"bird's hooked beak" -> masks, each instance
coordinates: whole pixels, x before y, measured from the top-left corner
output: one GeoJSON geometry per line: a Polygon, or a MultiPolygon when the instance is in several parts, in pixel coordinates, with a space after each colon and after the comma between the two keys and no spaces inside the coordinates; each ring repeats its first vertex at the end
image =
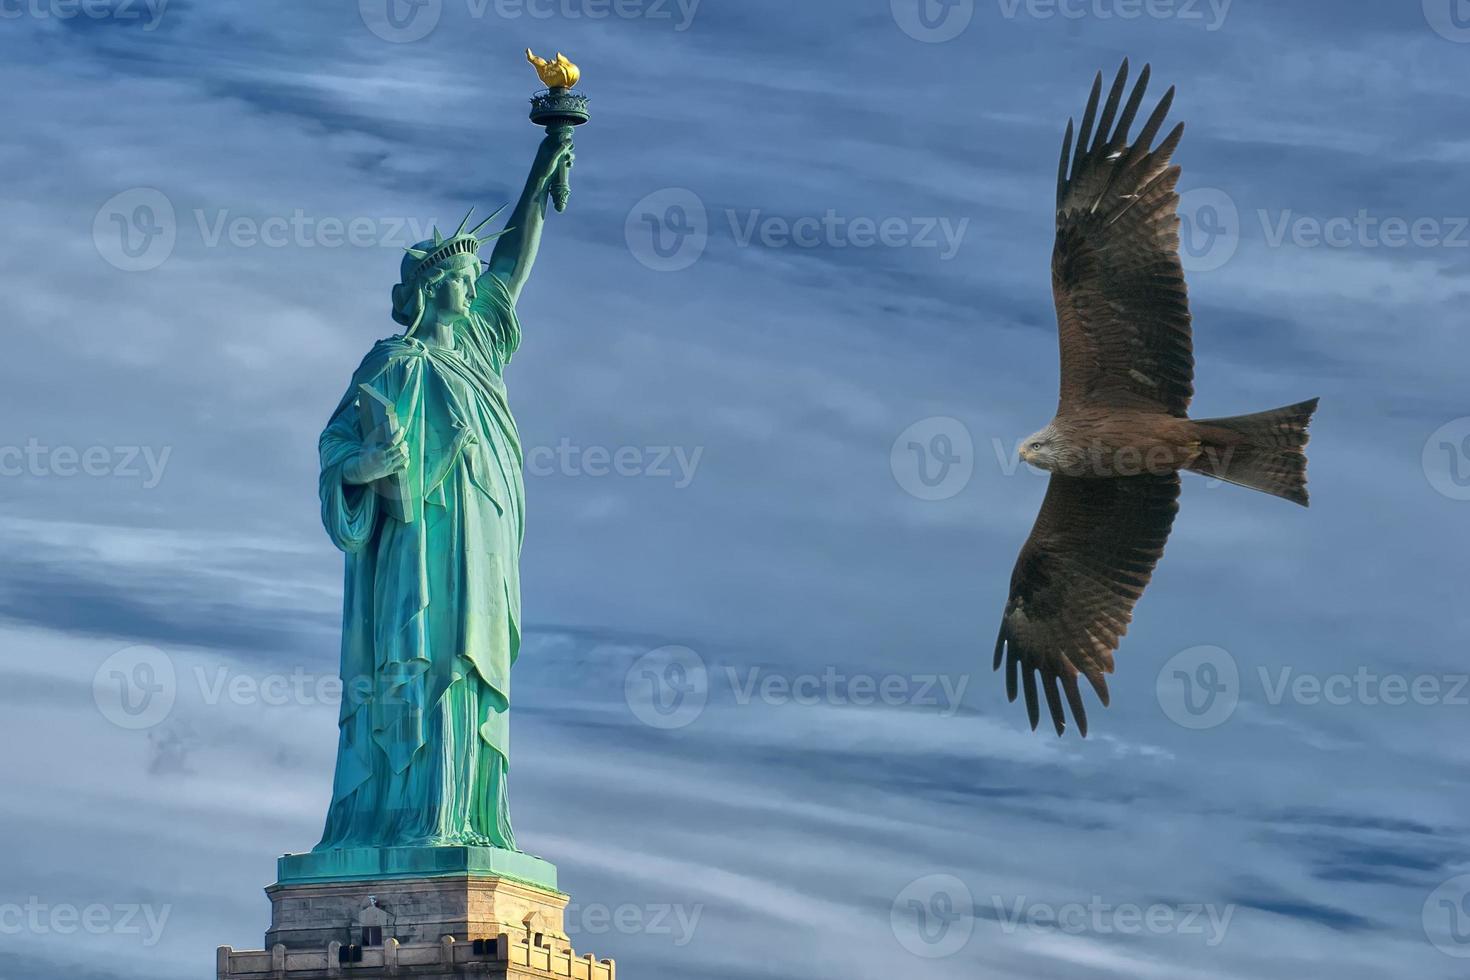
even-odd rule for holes
{"type": "Polygon", "coordinates": [[[1019,450],[1018,455],[1021,461],[1029,464],[1033,464],[1033,458],[1028,444],[1022,444],[1019,450]]]}

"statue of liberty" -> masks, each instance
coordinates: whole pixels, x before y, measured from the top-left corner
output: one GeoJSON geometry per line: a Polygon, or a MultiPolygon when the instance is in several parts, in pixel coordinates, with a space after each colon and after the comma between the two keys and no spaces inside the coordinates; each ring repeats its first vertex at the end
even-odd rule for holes
{"type": "Polygon", "coordinates": [[[507,804],[509,676],[522,639],[518,566],[524,527],[522,451],[502,376],[522,337],[515,305],[538,251],[548,195],[573,156],[569,125],[542,140],[524,189],[502,232],[476,238],[492,217],[467,231],[468,216],[452,235],[418,243],[404,255],[391,313],[405,332],[378,342],[363,360],[320,438],[320,498],[324,528],[346,558],[341,667],[344,689],[332,801],[317,850],[462,845],[516,850],[507,804]],[[480,245],[496,240],[487,264],[479,258],[480,245]]]}

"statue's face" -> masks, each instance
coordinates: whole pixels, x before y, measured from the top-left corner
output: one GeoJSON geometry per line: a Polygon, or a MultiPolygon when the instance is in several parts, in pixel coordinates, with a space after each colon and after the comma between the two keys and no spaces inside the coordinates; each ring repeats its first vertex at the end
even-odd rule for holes
{"type": "Polygon", "coordinates": [[[467,264],[459,265],[450,269],[444,279],[438,284],[435,296],[436,305],[442,314],[453,315],[464,315],[468,313],[471,303],[475,297],[475,273],[477,263],[473,266],[467,264]]]}

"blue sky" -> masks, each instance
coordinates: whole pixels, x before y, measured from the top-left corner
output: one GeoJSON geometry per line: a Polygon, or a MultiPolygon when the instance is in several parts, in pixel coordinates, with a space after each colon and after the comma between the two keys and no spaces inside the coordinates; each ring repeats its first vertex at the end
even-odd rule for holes
{"type": "Polygon", "coordinates": [[[580,62],[594,117],[578,134],[571,208],[550,218],[538,268],[520,303],[526,341],[506,377],[533,468],[523,578],[528,638],[516,675],[512,796],[521,845],[556,863],[574,903],[573,940],[636,977],[1316,978],[1460,977],[1470,950],[1464,572],[1470,499],[1467,300],[1470,289],[1470,6],[1461,3],[1067,0],[829,0],[430,0],[416,7],[350,2],[0,2],[1,172],[10,247],[0,257],[11,347],[0,369],[0,542],[4,849],[0,849],[0,978],[177,979],[210,975],[216,944],[260,945],[275,855],[316,842],[330,785],[341,562],[317,523],[315,438],[363,351],[386,333],[398,257],[420,230],[514,198],[536,147],[523,47],[580,62]],[[1046,482],[1011,459],[1055,408],[1056,348],[1047,268],[1057,145],[1095,73],[1128,57],[1178,89],[1187,263],[1195,321],[1198,416],[1237,414],[1322,396],[1311,445],[1311,509],[1190,477],[1170,545],[1119,655],[1111,709],[1093,709],[1087,741],[1029,732],[989,664],[1009,572],[1046,482]],[[116,671],[167,692],[135,716],[108,697],[116,671]]]}

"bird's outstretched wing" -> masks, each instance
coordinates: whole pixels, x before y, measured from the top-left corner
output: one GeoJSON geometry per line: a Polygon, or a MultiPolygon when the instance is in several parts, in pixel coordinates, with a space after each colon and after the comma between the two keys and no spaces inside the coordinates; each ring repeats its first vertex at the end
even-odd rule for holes
{"type": "Polygon", "coordinates": [[[1073,123],[1069,120],[1060,160],[1057,195],[1057,229],[1052,261],[1052,279],[1059,326],[1061,361],[1060,413],[1085,404],[1185,415],[1193,390],[1193,357],[1187,293],[1179,254],[1178,181],[1180,169],[1168,162],[1182,135],[1182,122],[1155,148],[1150,148],[1171,106],[1174,90],[1170,88],[1133,143],[1128,135],[1144,95],[1151,70],[1146,66],[1119,114],[1128,73],[1125,59],[1098,119],[1102,74],[1096,77],[1073,153],[1073,123]]]}
{"type": "Polygon", "coordinates": [[[1081,734],[1085,737],[1088,724],[1078,684],[1078,673],[1085,675],[1105,707],[1109,701],[1105,675],[1113,670],[1113,654],[1131,619],[1132,608],[1146,586],[1168,538],[1177,507],[1180,485],[1177,473],[1104,479],[1053,475],[1035,525],[1017,560],[995,650],[995,669],[1005,663],[1008,698],[1014,702],[1022,681],[1032,730],[1038,726],[1039,712],[1037,674],[1058,735],[1065,730],[1064,695],[1081,734]]]}

